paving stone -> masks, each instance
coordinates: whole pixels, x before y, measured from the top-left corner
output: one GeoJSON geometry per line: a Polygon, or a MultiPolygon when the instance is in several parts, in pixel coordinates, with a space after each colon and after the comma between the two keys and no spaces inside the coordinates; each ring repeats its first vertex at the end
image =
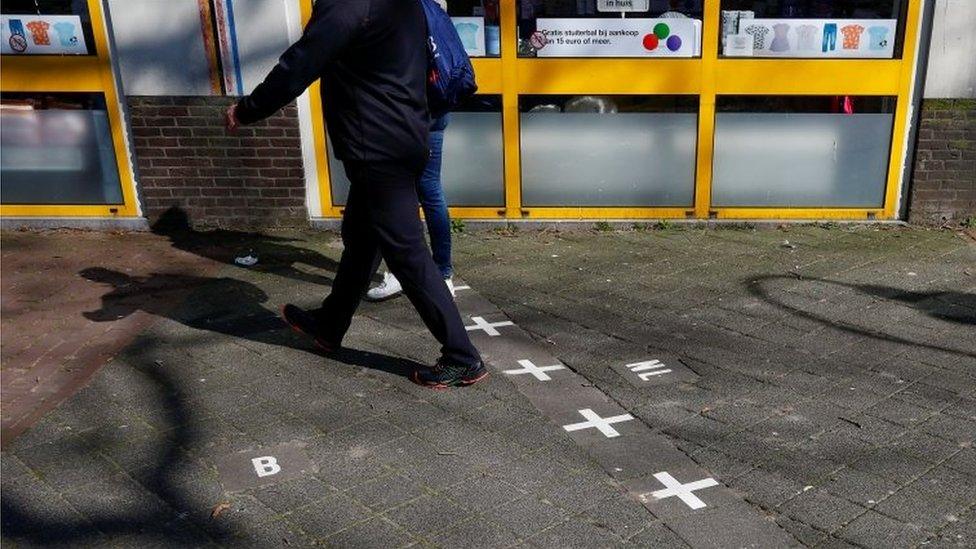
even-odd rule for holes
{"type": "MultiPolygon", "coordinates": [[[[634,543],[633,537],[659,523],[646,510],[638,501],[628,495],[621,494],[602,501],[584,511],[579,517],[601,528],[607,529],[623,539],[628,540],[634,543]]],[[[648,536],[654,534],[649,532],[648,536]]]]}
{"type": "Polygon", "coordinates": [[[255,490],[254,496],[263,504],[277,512],[282,513],[307,505],[324,498],[334,493],[333,489],[319,479],[309,476],[255,490]]]}
{"type": "Polygon", "coordinates": [[[908,483],[909,479],[893,477],[883,477],[846,467],[829,475],[820,486],[832,494],[844,498],[853,503],[866,507],[871,507],[894,493],[900,488],[908,483]]]}
{"type": "Polygon", "coordinates": [[[463,502],[477,512],[485,512],[491,509],[503,506],[523,497],[527,492],[507,482],[504,478],[487,473],[442,489],[440,493],[454,500],[463,502]]]}
{"type": "Polygon", "coordinates": [[[528,538],[527,543],[530,547],[562,547],[573,548],[608,547],[622,546],[624,542],[607,529],[575,518],[566,521],[551,527],[528,538]]]}
{"type": "Polygon", "coordinates": [[[967,506],[941,497],[934,497],[928,494],[913,484],[903,488],[874,507],[875,510],[890,517],[895,518],[907,524],[911,524],[929,531],[936,531],[953,518],[957,518],[966,510],[967,506]]]}
{"type": "Polygon", "coordinates": [[[360,522],[366,521],[372,516],[369,510],[356,502],[346,494],[334,493],[325,498],[303,507],[294,510],[284,515],[287,522],[303,532],[309,537],[316,539],[325,538],[348,528],[360,522]]]}
{"type": "Polygon", "coordinates": [[[323,539],[324,546],[341,548],[354,547],[402,547],[414,543],[416,539],[393,523],[382,517],[376,517],[323,539]]]}
{"type": "Polygon", "coordinates": [[[766,509],[773,509],[803,491],[804,486],[797,482],[759,467],[732,480],[730,484],[733,489],[744,494],[746,501],[759,505],[766,509]]]}
{"type": "Polygon", "coordinates": [[[729,508],[718,508],[699,514],[687,515],[666,520],[668,527],[677,533],[688,545],[698,548],[712,547],[716,548],[739,547],[763,547],[767,546],[786,547],[801,547],[796,540],[777,525],[771,518],[758,520],[734,506],[729,508]]]}
{"type": "Polygon", "coordinates": [[[424,495],[426,491],[422,484],[403,475],[395,474],[368,481],[347,492],[359,502],[375,512],[381,512],[393,508],[424,495]]]}
{"type": "Polygon", "coordinates": [[[683,465],[668,471],[662,471],[653,477],[633,480],[626,483],[626,487],[630,494],[643,504],[653,515],[669,524],[671,518],[700,513],[706,509],[713,509],[741,503],[741,497],[712,477],[706,472],[694,465],[683,465]]]}
{"type": "Polygon", "coordinates": [[[690,547],[686,542],[679,537],[662,522],[657,521],[652,523],[628,540],[631,546],[646,547],[652,547],[685,548],[690,547]]]}
{"type": "Polygon", "coordinates": [[[823,531],[832,531],[865,512],[865,508],[833,495],[821,488],[813,488],[802,493],[781,506],[780,510],[785,514],[791,517],[823,531]]]}
{"type": "Polygon", "coordinates": [[[571,512],[558,508],[550,502],[543,501],[532,495],[529,495],[486,512],[485,516],[490,520],[512,531],[521,538],[526,538],[548,527],[561,522],[570,516],[571,512]]]}
{"type": "Polygon", "coordinates": [[[928,536],[926,532],[917,526],[903,523],[881,514],[870,511],[856,519],[839,531],[836,535],[847,541],[866,547],[876,546],[880,540],[892,547],[914,547],[925,541],[928,536]]]}
{"type": "Polygon", "coordinates": [[[419,534],[426,537],[434,535],[449,529],[461,522],[474,517],[473,511],[462,505],[437,495],[425,495],[386,512],[382,515],[411,532],[419,534]]]}
{"type": "Polygon", "coordinates": [[[466,521],[436,536],[433,541],[440,547],[450,548],[487,547],[507,547],[515,544],[519,539],[518,535],[504,527],[491,522],[481,517],[477,517],[466,521]]]}

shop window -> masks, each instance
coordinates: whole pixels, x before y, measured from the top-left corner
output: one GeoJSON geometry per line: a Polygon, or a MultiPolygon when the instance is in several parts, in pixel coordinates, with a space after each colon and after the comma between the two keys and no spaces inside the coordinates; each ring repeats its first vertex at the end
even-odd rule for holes
{"type": "Polygon", "coordinates": [[[526,206],[637,206],[692,206],[694,193],[698,111],[698,98],[693,96],[551,96],[521,96],[520,101],[522,200],[526,206]]]}
{"type": "Polygon", "coordinates": [[[907,11],[907,0],[721,0],[721,38],[723,55],[730,57],[842,58],[870,58],[883,59],[900,58],[904,31],[903,19],[907,11]]]}
{"type": "Polygon", "coordinates": [[[87,1],[83,0],[4,0],[0,9],[0,53],[5,55],[96,55],[94,36],[87,1]]]}
{"type": "Polygon", "coordinates": [[[613,58],[646,57],[666,58],[697,57],[701,54],[703,0],[518,0],[518,52],[520,57],[608,57],[613,58]]]}
{"type": "Polygon", "coordinates": [[[123,200],[120,180],[104,96],[93,93],[46,93],[42,94],[2,93],[0,97],[0,176],[3,182],[0,188],[0,201],[4,204],[121,204],[123,200]]]}
{"type": "Polygon", "coordinates": [[[892,138],[895,97],[797,97],[723,96],[718,98],[715,128],[712,205],[718,207],[850,207],[879,208],[883,206],[892,138]]]}
{"type": "MultiPolygon", "coordinates": [[[[503,206],[504,199],[502,115],[500,96],[478,95],[452,111],[444,134],[441,179],[449,205],[456,207],[503,206]]],[[[332,154],[330,145],[330,175],[333,203],[339,205],[345,204],[350,184],[341,163],[332,154]]]]}
{"type": "Polygon", "coordinates": [[[441,0],[442,5],[446,3],[448,13],[451,17],[462,43],[470,57],[499,57],[501,45],[499,17],[500,13],[499,6],[500,0],[441,0]]]}

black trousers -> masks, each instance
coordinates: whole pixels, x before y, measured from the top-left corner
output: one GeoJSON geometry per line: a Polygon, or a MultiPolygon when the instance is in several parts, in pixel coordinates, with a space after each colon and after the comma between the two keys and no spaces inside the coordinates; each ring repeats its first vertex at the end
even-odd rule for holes
{"type": "Polygon", "coordinates": [[[341,342],[377,266],[377,256],[381,255],[390,270],[400,282],[405,294],[417,310],[428,329],[442,345],[442,357],[454,364],[472,365],[481,361],[480,355],[471,343],[455,303],[440,272],[434,263],[426,241],[420,216],[417,185],[424,163],[368,162],[345,162],[344,167],[351,184],[342,224],[343,252],[330,294],[324,301],[319,316],[325,335],[330,341],[341,342]]]}

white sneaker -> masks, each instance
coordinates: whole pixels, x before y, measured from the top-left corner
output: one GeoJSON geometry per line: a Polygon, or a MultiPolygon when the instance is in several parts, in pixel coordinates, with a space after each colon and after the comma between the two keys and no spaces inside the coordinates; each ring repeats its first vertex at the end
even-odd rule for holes
{"type": "Polygon", "coordinates": [[[382,301],[394,298],[402,293],[402,286],[396,278],[390,271],[384,272],[384,278],[382,283],[368,291],[365,298],[369,301],[382,301]]]}
{"type": "Polygon", "coordinates": [[[447,278],[446,277],[445,282],[449,290],[452,297],[452,298],[456,298],[456,293],[455,286],[454,286],[452,278],[447,278]]]}

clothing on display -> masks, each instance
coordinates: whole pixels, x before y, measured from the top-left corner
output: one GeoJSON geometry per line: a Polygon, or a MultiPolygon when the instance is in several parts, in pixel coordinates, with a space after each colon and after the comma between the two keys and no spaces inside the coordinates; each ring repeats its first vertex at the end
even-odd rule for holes
{"type": "Polygon", "coordinates": [[[797,50],[810,51],[817,49],[820,29],[818,26],[810,25],[802,25],[795,30],[798,38],[797,50]]]}
{"type": "Polygon", "coordinates": [[[837,33],[838,29],[837,24],[829,23],[824,25],[822,45],[822,52],[826,53],[827,52],[836,50],[837,33]]]}
{"type": "Polygon", "coordinates": [[[769,50],[776,52],[785,52],[790,50],[790,46],[788,36],[789,31],[791,27],[789,24],[781,23],[773,26],[773,30],[775,34],[769,50]]]}
{"type": "Polygon", "coordinates": [[[888,44],[888,37],[889,31],[888,27],[875,26],[868,28],[868,33],[870,36],[870,43],[869,48],[872,50],[883,50],[887,48],[888,44]]]}
{"type": "Polygon", "coordinates": [[[751,25],[746,28],[744,32],[753,36],[754,48],[756,50],[760,50],[764,49],[766,36],[770,33],[770,28],[760,25],[751,25]]]}
{"type": "Polygon", "coordinates": [[[467,50],[475,50],[478,48],[477,33],[480,28],[479,26],[471,23],[462,23],[454,25],[463,46],[467,50]]]}
{"type": "Polygon", "coordinates": [[[58,35],[61,46],[68,47],[78,44],[78,38],[76,35],[76,25],[68,22],[61,22],[54,25],[54,28],[58,35]]]}
{"type": "Polygon", "coordinates": [[[26,24],[27,29],[31,32],[34,44],[39,46],[44,45],[50,45],[50,37],[49,32],[50,24],[44,21],[32,21],[26,24]]]}
{"type": "Polygon", "coordinates": [[[860,48],[860,41],[862,34],[865,30],[863,26],[857,25],[847,25],[840,30],[844,36],[843,43],[843,49],[848,50],[856,50],[860,48]]]}

